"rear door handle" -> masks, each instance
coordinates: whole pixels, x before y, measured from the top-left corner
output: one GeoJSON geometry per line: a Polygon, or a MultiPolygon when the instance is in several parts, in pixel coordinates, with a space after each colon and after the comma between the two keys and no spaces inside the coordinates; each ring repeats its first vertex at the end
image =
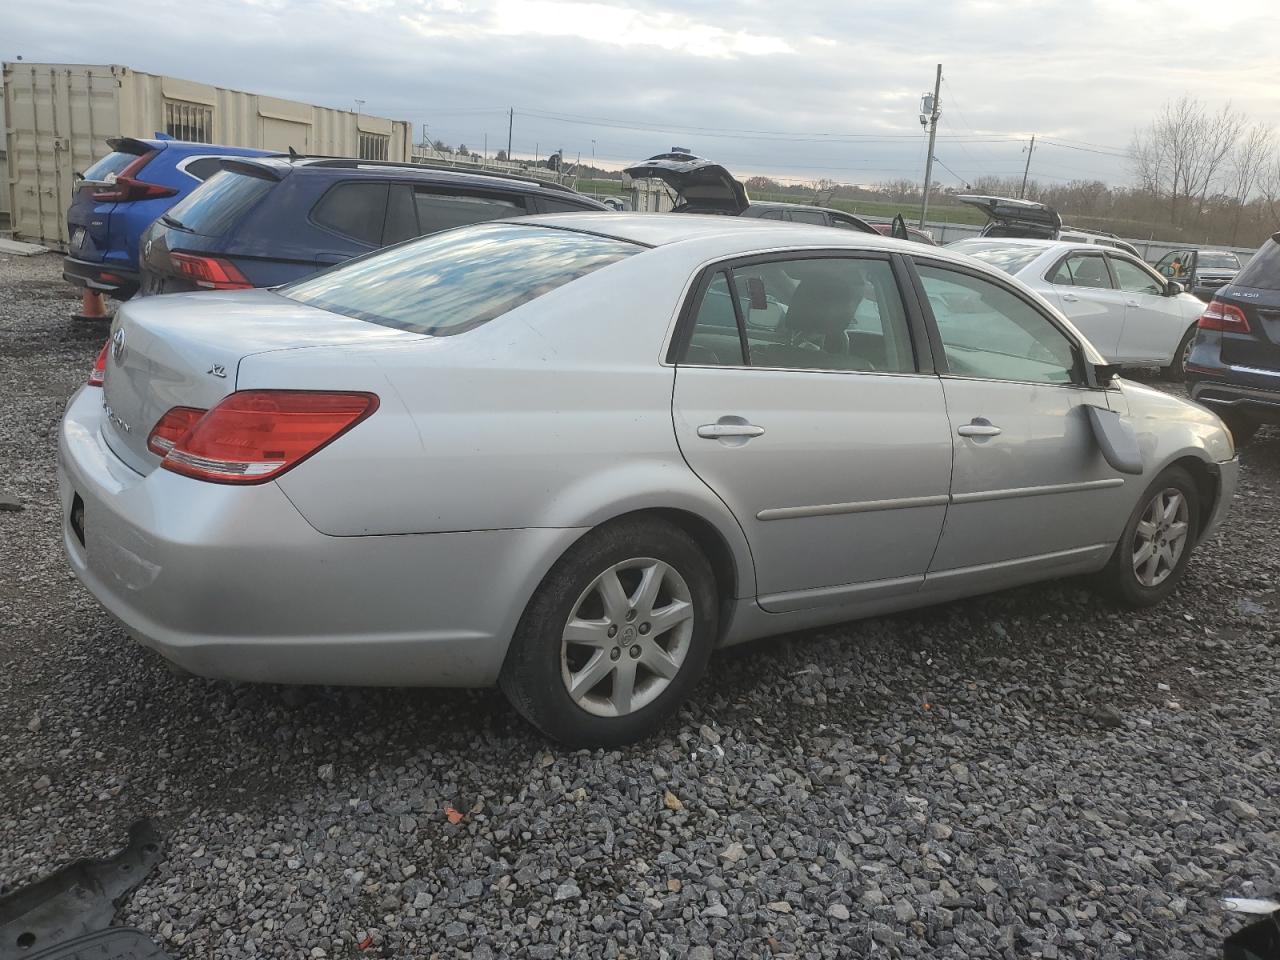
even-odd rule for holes
{"type": "Polygon", "coordinates": [[[1126,305],[1133,307],[1139,307],[1140,303],[1136,300],[1131,299],[1126,301],[1126,305]]]}
{"type": "Polygon", "coordinates": [[[1079,298],[1076,294],[1061,294],[1061,299],[1066,302],[1078,302],[1079,298]]]}
{"type": "Polygon", "coordinates": [[[997,436],[1002,433],[1002,429],[995,425],[985,418],[977,417],[968,424],[961,425],[956,431],[958,435],[966,437],[984,438],[997,436]]]}
{"type": "Polygon", "coordinates": [[[754,438],[762,435],[766,432],[763,427],[743,422],[722,422],[701,425],[697,429],[698,436],[707,439],[743,438],[754,438]]]}

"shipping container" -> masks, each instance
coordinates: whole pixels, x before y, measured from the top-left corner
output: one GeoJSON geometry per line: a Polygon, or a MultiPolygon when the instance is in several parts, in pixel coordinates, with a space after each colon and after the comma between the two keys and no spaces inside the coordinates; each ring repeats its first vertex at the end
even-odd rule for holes
{"type": "Polygon", "coordinates": [[[408,161],[411,144],[409,123],[142,72],[124,66],[4,62],[3,86],[8,204],[13,237],[65,250],[68,239],[65,214],[74,194],[74,176],[111,151],[106,139],[123,136],[150,138],[160,134],[198,142],[367,159],[408,161]]]}

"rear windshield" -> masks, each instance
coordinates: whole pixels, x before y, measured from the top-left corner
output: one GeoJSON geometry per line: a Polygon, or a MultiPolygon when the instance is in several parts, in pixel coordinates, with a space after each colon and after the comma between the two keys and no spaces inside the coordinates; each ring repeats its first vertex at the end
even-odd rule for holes
{"type": "Polygon", "coordinates": [[[1233,269],[1239,269],[1239,262],[1236,256],[1230,253],[1207,253],[1203,252],[1198,255],[1198,267],[1233,269]]]}
{"type": "Polygon", "coordinates": [[[97,161],[84,172],[85,179],[90,180],[101,181],[112,179],[117,176],[131,163],[138,159],[139,155],[132,153],[117,151],[111,153],[97,161]]]}
{"type": "Polygon", "coordinates": [[[1044,248],[1021,245],[1006,244],[978,241],[960,241],[948,246],[953,250],[969,255],[1010,274],[1015,274],[1045,252],[1044,248]]]}
{"type": "Polygon", "coordinates": [[[1280,234],[1276,234],[1258,250],[1235,278],[1233,285],[1274,290],[1280,290],[1280,234]]]}
{"type": "Polygon", "coordinates": [[[271,179],[224,170],[217,173],[170,210],[165,216],[168,221],[175,222],[186,230],[206,236],[220,236],[269,191],[277,181],[271,179]]]}
{"type": "Polygon", "coordinates": [[[280,288],[280,294],[333,312],[392,327],[435,336],[452,335],[471,329],[561,286],[645,249],[629,242],[556,229],[495,223],[460,228],[402,244],[280,288]]]}

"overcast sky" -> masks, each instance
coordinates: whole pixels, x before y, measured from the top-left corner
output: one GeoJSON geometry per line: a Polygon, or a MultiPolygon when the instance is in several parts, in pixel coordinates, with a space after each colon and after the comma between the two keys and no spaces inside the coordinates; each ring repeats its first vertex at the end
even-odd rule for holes
{"type": "Polygon", "coordinates": [[[613,166],[679,145],[722,161],[741,177],[756,173],[862,183],[921,177],[926,147],[918,118],[919,95],[932,86],[935,62],[945,67],[937,154],[944,186],[986,174],[1022,173],[1024,138],[1038,134],[1031,175],[1050,182],[1089,177],[1123,184],[1130,176],[1121,152],[1163,101],[1189,91],[1217,107],[1229,100],[1252,117],[1280,127],[1276,50],[1280,48],[1278,0],[999,0],[799,0],[668,0],[554,3],[549,0],[225,0],[197,6],[170,0],[135,0],[107,5],[69,0],[8,3],[0,17],[0,52],[6,60],[123,64],[141,70],[348,109],[360,98],[366,112],[413,122],[416,140],[426,122],[431,138],[492,152],[507,144],[507,107],[515,107],[514,152],[525,155],[563,147],[567,157],[596,155],[613,166]]]}

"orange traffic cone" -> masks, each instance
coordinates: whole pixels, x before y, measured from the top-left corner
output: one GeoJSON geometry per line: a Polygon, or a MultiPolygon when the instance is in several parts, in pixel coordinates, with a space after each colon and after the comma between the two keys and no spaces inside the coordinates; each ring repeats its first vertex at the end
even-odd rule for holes
{"type": "Polygon", "coordinates": [[[105,308],[104,295],[86,287],[82,287],[82,304],[80,313],[74,316],[74,320],[87,322],[100,321],[106,321],[111,319],[105,308]]]}

